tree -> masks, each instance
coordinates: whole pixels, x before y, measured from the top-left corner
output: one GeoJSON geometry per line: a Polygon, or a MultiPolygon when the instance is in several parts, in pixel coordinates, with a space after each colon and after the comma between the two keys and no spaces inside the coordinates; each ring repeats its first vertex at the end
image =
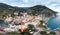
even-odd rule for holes
{"type": "Polygon", "coordinates": [[[56,35],[56,33],[52,31],[52,32],[49,33],[52,35],[56,35]]]}
{"type": "Polygon", "coordinates": [[[18,15],[19,16],[23,16],[20,12],[18,15]]]}
{"type": "Polygon", "coordinates": [[[23,32],[24,34],[25,35],[30,35],[29,29],[27,29],[23,32]]]}
{"type": "Polygon", "coordinates": [[[42,20],[40,20],[41,25],[45,22],[42,20]]]}
{"type": "Polygon", "coordinates": [[[40,27],[44,28],[45,30],[47,28],[46,25],[45,21],[41,20],[40,21],[40,27]]]}
{"type": "Polygon", "coordinates": [[[30,29],[30,30],[34,28],[34,25],[30,24],[28,24],[28,29],[30,29]]]}
{"type": "Polygon", "coordinates": [[[46,35],[48,33],[45,31],[41,31],[40,34],[42,35],[46,35]]]}

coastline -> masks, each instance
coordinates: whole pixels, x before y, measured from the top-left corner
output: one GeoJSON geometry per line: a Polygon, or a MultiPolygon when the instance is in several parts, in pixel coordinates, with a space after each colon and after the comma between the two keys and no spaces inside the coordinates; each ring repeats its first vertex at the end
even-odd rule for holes
{"type": "Polygon", "coordinates": [[[3,17],[2,19],[1,17],[0,20],[3,20],[4,21],[3,17]]]}

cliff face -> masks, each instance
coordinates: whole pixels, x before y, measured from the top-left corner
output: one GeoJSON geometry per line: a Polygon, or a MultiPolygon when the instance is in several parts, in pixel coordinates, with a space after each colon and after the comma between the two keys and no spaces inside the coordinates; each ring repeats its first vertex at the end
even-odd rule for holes
{"type": "Polygon", "coordinates": [[[0,3],[0,17],[2,17],[4,15],[13,14],[15,12],[24,12],[24,11],[28,13],[30,15],[34,15],[45,14],[45,16],[48,16],[46,17],[51,16],[54,14],[55,16],[56,14],[57,13],[52,10],[46,7],[47,6],[38,5],[31,7],[13,7],[9,5],[2,3],[0,3]]]}

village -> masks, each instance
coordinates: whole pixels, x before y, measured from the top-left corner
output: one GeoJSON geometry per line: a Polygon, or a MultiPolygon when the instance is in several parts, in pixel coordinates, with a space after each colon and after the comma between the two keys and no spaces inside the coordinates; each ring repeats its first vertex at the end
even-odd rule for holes
{"type": "MultiPolygon", "coordinates": [[[[15,16],[14,18],[12,17],[8,17],[8,15],[5,19],[5,23],[7,23],[11,26],[10,27],[5,29],[6,31],[8,29],[9,30],[14,27],[17,29],[21,29],[21,26],[23,28],[27,28],[28,24],[31,24],[35,26],[36,27],[40,25],[40,20],[42,20],[42,19],[40,15],[36,16],[31,16],[26,14],[28,13],[24,13],[26,12],[22,13],[23,16],[15,16]]],[[[15,11],[14,15],[18,15],[17,11],[16,13],[15,11]]],[[[17,31],[13,29],[12,29],[11,31],[17,31]]]]}
{"type": "MultiPolygon", "coordinates": [[[[32,29],[28,30],[31,31],[30,33],[31,33],[31,35],[32,35],[32,33],[33,33],[33,35],[39,35],[40,33],[39,32],[43,31],[44,32],[44,31],[47,31],[47,34],[49,34],[49,32],[54,31],[49,29],[50,29],[48,28],[46,23],[47,23],[47,20],[50,18],[47,18],[42,14],[41,15],[33,16],[32,15],[28,15],[26,12],[23,12],[21,13],[22,14],[22,16],[18,16],[18,12],[14,12],[14,14],[16,16],[12,17],[11,15],[7,16],[4,17],[4,22],[5,22],[5,24],[7,24],[7,27],[6,28],[0,27],[0,30],[1,30],[0,33],[7,33],[7,32],[17,32],[17,33],[24,32],[26,29],[28,29],[28,25],[31,25],[31,28],[34,28],[34,30],[37,30],[37,32],[35,31],[35,32],[31,31],[32,29]],[[42,17],[44,17],[43,19],[42,17]],[[43,22],[42,20],[44,20],[43,22]],[[34,25],[32,26],[32,25],[34,25]],[[33,27],[33,26],[35,26],[33,27]],[[1,32],[1,31],[3,31],[1,32]],[[38,33],[39,33],[39,34],[38,33]]],[[[55,32],[57,33],[58,32],[58,35],[59,35],[59,31],[56,30],[55,32]]]]}

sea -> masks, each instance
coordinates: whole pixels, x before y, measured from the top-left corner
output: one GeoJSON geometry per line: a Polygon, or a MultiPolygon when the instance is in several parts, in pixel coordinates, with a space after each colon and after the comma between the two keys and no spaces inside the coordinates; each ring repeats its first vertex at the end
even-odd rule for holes
{"type": "Polygon", "coordinates": [[[60,13],[57,13],[57,16],[54,18],[50,18],[47,22],[47,27],[51,29],[52,30],[59,28],[60,28],[60,13]]]}
{"type": "Polygon", "coordinates": [[[7,23],[3,23],[5,22],[2,20],[0,20],[0,27],[7,28],[9,27],[7,23]]]}

